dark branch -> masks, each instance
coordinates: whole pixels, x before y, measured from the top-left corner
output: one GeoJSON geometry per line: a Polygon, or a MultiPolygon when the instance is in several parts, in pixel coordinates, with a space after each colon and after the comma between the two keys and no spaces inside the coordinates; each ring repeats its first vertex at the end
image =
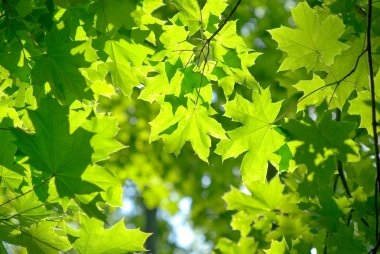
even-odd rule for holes
{"type": "MultiPolygon", "coordinates": [[[[375,155],[376,168],[377,172],[376,181],[377,183],[375,187],[376,191],[374,192],[377,193],[380,189],[380,168],[379,147],[378,145],[379,141],[377,131],[376,109],[375,88],[374,73],[373,66],[372,53],[371,38],[372,16],[372,0],[368,0],[368,9],[366,38],[367,40],[368,62],[369,70],[369,77],[371,93],[371,101],[372,121],[372,125],[374,141],[375,155]]],[[[378,198],[376,194],[375,200],[376,212],[376,227],[375,232],[376,240],[379,241],[379,233],[378,229],[379,223],[378,198]]]]}
{"type": "Polygon", "coordinates": [[[209,43],[222,29],[226,24],[228,21],[236,11],[241,2],[241,0],[238,0],[234,7],[227,17],[214,33],[207,39],[207,43],[209,43]]]}

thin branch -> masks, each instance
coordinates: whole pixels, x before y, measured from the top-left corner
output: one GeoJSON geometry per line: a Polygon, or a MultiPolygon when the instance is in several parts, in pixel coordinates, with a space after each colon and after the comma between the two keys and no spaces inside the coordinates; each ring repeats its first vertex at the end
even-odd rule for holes
{"type": "Polygon", "coordinates": [[[342,161],[341,162],[338,158],[337,163],[337,168],[338,170],[339,176],[341,180],[347,196],[350,198],[352,198],[351,192],[350,191],[346,180],[344,175],[342,161]]]}
{"type": "Polygon", "coordinates": [[[369,253],[376,254],[380,246],[380,240],[377,240],[376,244],[374,248],[367,253],[369,253]]]}
{"type": "Polygon", "coordinates": [[[350,198],[352,198],[352,195],[350,191],[346,180],[344,175],[342,162],[338,159],[337,162],[337,167],[339,175],[339,177],[341,180],[347,196],[350,198]]]}
{"type": "Polygon", "coordinates": [[[377,241],[379,240],[378,237],[378,233],[379,221],[378,217],[379,213],[378,202],[378,194],[379,190],[378,185],[378,176],[376,177],[375,186],[375,198],[374,196],[375,202],[375,214],[376,218],[374,219],[376,219],[375,230],[375,237],[377,241]]]}
{"type": "Polygon", "coordinates": [[[18,216],[22,214],[38,208],[45,206],[45,205],[49,203],[46,202],[44,203],[43,203],[37,206],[24,210],[18,213],[12,215],[6,218],[0,218],[0,221],[9,221],[13,218],[18,216]]]}
{"type": "MultiPolygon", "coordinates": [[[[368,49],[364,49],[359,55],[356,60],[354,67],[344,76],[338,80],[335,81],[325,85],[315,90],[316,91],[324,88],[330,86],[335,85],[339,86],[338,85],[344,81],[353,74],[356,70],[358,66],[360,60],[362,56],[366,53],[368,49]]],[[[300,101],[304,100],[306,97],[315,92],[313,91],[307,95],[300,99],[300,101]]]]}
{"type": "Polygon", "coordinates": [[[195,110],[195,106],[196,107],[200,96],[200,92],[202,85],[204,73],[205,68],[208,62],[208,58],[210,50],[210,46],[208,46],[208,49],[206,55],[202,52],[204,56],[205,60],[204,58],[204,63],[201,73],[201,77],[199,87],[197,90],[197,96],[194,107],[195,110]]]}
{"type": "Polygon", "coordinates": [[[50,181],[54,176],[53,174],[52,176],[51,176],[46,180],[34,186],[33,187],[33,188],[7,201],[1,204],[0,203],[0,207],[2,207],[7,204],[15,200],[16,200],[21,197],[24,196],[29,193],[35,190],[46,183],[50,181]]]}
{"type": "Polygon", "coordinates": [[[27,231],[24,230],[13,225],[12,224],[5,221],[0,221],[2,223],[12,228],[17,230],[33,239],[34,239],[39,242],[44,244],[49,247],[57,251],[67,254],[67,252],[60,249],[54,246],[49,243],[42,240],[34,236],[27,231]]]}
{"type": "MultiPolygon", "coordinates": [[[[352,195],[348,185],[346,179],[343,168],[343,164],[341,160],[338,157],[337,160],[337,164],[338,176],[339,176],[341,180],[347,196],[352,199],[352,195]]],[[[349,226],[353,215],[354,210],[355,209],[351,208],[347,219],[347,226],[349,226]]],[[[341,112],[338,108],[336,111],[336,121],[341,121],[341,112]]],[[[335,188],[334,189],[335,191],[335,188]]]]}
{"type": "MultiPolygon", "coordinates": [[[[376,166],[377,174],[376,180],[377,184],[376,188],[378,193],[380,189],[380,167],[379,148],[378,143],[379,145],[379,140],[377,132],[376,108],[375,89],[374,72],[373,68],[372,55],[371,36],[372,18],[372,0],[368,0],[368,5],[367,28],[367,37],[366,35],[367,43],[368,58],[369,72],[369,77],[371,93],[371,98],[372,120],[372,125],[374,141],[375,155],[376,166]]],[[[378,230],[379,222],[378,199],[378,197],[375,198],[376,214],[376,227],[375,232],[376,240],[379,241],[379,228],[378,230]]]]}
{"type": "Polygon", "coordinates": [[[100,1],[100,2],[102,10],[103,16],[104,16],[105,24],[105,28],[107,33],[108,33],[110,32],[108,26],[108,22],[105,11],[103,0],[100,1]]]}
{"type": "MultiPolygon", "coordinates": [[[[352,75],[356,70],[359,64],[359,62],[362,56],[366,53],[368,49],[366,48],[359,54],[356,60],[354,67],[344,76],[338,80],[322,86],[310,92],[299,99],[294,105],[298,105],[301,101],[305,100],[306,98],[319,91],[326,88],[334,85],[338,85],[352,75]]],[[[283,118],[289,113],[290,109],[290,106],[289,109],[272,122],[275,123],[279,121],[283,118]]]]}
{"type": "MultiPolygon", "coordinates": [[[[337,160],[337,169],[344,188],[346,192],[346,195],[350,198],[352,198],[352,196],[348,185],[344,174],[342,161],[338,159],[337,160]]],[[[341,121],[341,111],[338,109],[336,112],[336,121],[341,121]]]]}
{"type": "MultiPolygon", "coordinates": [[[[208,57],[210,52],[210,43],[213,38],[220,32],[230,19],[232,16],[236,11],[242,0],[238,0],[233,8],[229,14],[219,26],[217,30],[208,38],[202,41],[204,41],[204,42],[200,50],[198,55],[192,60],[194,61],[199,60],[200,63],[202,53],[205,58],[204,61],[205,61],[201,72],[201,76],[199,88],[197,90],[197,97],[196,99],[194,108],[196,107],[199,99],[201,87],[203,80],[204,71],[208,61],[208,57]],[[206,47],[207,45],[207,52],[205,53],[204,51],[206,47]]],[[[203,21],[202,14],[200,14],[201,20],[201,33],[203,39],[203,21]]]]}

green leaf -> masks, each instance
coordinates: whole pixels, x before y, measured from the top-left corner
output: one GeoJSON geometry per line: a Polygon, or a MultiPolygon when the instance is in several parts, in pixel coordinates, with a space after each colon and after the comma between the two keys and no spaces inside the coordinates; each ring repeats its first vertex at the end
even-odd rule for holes
{"type": "Polygon", "coordinates": [[[27,249],[29,254],[39,254],[43,253],[50,254],[57,254],[61,252],[65,251],[71,248],[71,246],[67,238],[57,234],[56,229],[57,223],[49,221],[43,221],[38,223],[31,226],[28,231],[21,231],[21,233],[16,236],[16,239],[13,239],[13,243],[23,246],[27,249]]]}
{"type": "Polygon", "coordinates": [[[142,251],[146,251],[143,245],[150,234],[142,232],[137,229],[126,229],[123,218],[112,227],[108,229],[104,229],[102,222],[92,218],[91,219],[83,215],[82,214],[80,224],[80,230],[77,231],[72,229],[68,229],[70,234],[75,238],[77,238],[73,244],[75,250],[82,254],[115,254],[133,252],[142,251]]]}
{"type": "MultiPolygon", "coordinates": [[[[252,223],[254,220],[256,215],[253,213],[248,213],[244,211],[239,211],[239,212],[232,215],[231,225],[232,229],[237,230],[239,230],[242,237],[246,237],[249,234],[252,229],[252,223]]],[[[223,196],[226,197],[227,195],[223,196]]]]}
{"type": "Polygon", "coordinates": [[[339,159],[342,163],[349,162],[354,162],[359,160],[359,148],[357,143],[350,139],[350,133],[354,130],[356,125],[352,122],[338,121],[331,120],[331,115],[327,112],[318,124],[310,119],[305,118],[304,121],[289,120],[283,127],[289,132],[291,139],[288,145],[293,154],[295,162],[299,165],[306,165],[309,173],[313,174],[313,178],[306,181],[298,191],[306,195],[321,195],[321,191],[326,189],[328,185],[321,185],[320,183],[330,181],[336,169],[336,160],[339,159]]]}
{"type": "Polygon", "coordinates": [[[156,66],[156,75],[152,77],[148,77],[146,80],[146,85],[139,95],[139,99],[140,99],[151,102],[152,103],[155,101],[159,101],[162,99],[164,95],[172,91],[174,87],[170,87],[166,72],[165,71],[165,64],[169,64],[167,63],[161,63],[156,66]]]}
{"type": "Polygon", "coordinates": [[[99,166],[95,164],[94,166],[87,168],[85,172],[82,175],[82,179],[97,185],[104,191],[100,193],[103,200],[105,200],[109,205],[114,206],[122,206],[122,196],[123,192],[121,184],[118,183],[119,179],[107,169],[99,166]]]}
{"type": "Polygon", "coordinates": [[[255,242],[254,238],[249,237],[245,237],[240,239],[238,243],[236,243],[226,238],[221,238],[215,248],[219,250],[221,253],[225,254],[246,253],[256,253],[256,252],[258,248],[259,242],[255,242]]]}
{"type": "Polygon", "coordinates": [[[4,244],[2,241],[0,244],[0,254],[8,254],[7,250],[5,249],[4,244]]]}
{"type": "Polygon", "coordinates": [[[1,178],[0,186],[7,186],[7,188],[16,188],[20,185],[23,178],[19,173],[12,170],[14,163],[14,157],[17,150],[17,146],[13,142],[15,141],[15,137],[12,135],[10,130],[0,130],[0,139],[2,143],[0,147],[0,180],[1,178]]]}
{"type": "Polygon", "coordinates": [[[98,0],[95,5],[97,18],[96,21],[96,28],[103,33],[107,33],[111,35],[115,34],[120,28],[125,27],[131,29],[133,26],[133,20],[131,14],[136,8],[138,1],[136,0],[98,0]]]}
{"type": "Polygon", "coordinates": [[[237,94],[234,100],[228,102],[225,106],[225,115],[235,121],[243,123],[243,126],[231,131],[227,132],[228,136],[231,140],[223,140],[218,143],[216,153],[222,156],[223,160],[234,156],[234,158],[247,151],[243,159],[241,167],[242,175],[244,183],[248,184],[255,180],[259,180],[264,181],[266,177],[268,162],[278,163],[278,155],[274,154],[284,143],[284,138],[275,128],[274,122],[279,112],[281,106],[281,102],[272,103],[270,92],[266,89],[261,91],[261,95],[257,92],[253,92],[253,103],[245,99],[237,94]]]}
{"type": "MultiPolygon", "coordinates": [[[[34,7],[35,9],[35,4],[33,2],[26,0],[20,0],[13,6],[17,12],[21,17],[24,17],[30,14],[33,10],[34,7]]],[[[12,5],[14,4],[13,2],[12,5]]]]}
{"type": "Polygon", "coordinates": [[[213,15],[219,18],[220,18],[223,12],[226,8],[228,5],[226,0],[207,0],[202,10],[202,19],[204,27],[208,27],[208,24],[211,19],[211,17],[209,16],[213,15]]]}
{"type": "Polygon", "coordinates": [[[81,126],[86,120],[92,111],[92,107],[78,101],[74,101],[70,106],[69,116],[70,128],[70,134],[71,134],[81,126]]]}
{"type": "Polygon", "coordinates": [[[161,25],[165,22],[153,16],[152,13],[153,12],[163,6],[164,4],[162,0],[146,0],[142,2],[142,6],[137,6],[136,10],[131,14],[136,24],[140,27],[144,25],[153,24],[157,23],[161,25]]]}
{"type": "Polygon", "coordinates": [[[19,130],[12,131],[16,138],[19,149],[28,156],[30,165],[36,170],[42,172],[45,179],[38,178],[41,181],[46,181],[49,177],[54,177],[55,186],[59,197],[69,197],[73,198],[77,194],[81,194],[90,193],[99,190],[99,187],[82,180],[81,176],[89,164],[91,164],[91,158],[93,150],[90,144],[91,139],[94,134],[83,129],[79,128],[71,134],[69,132],[69,124],[68,120],[69,108],[59,105],[57,101],[47,97],[39,102],[38,110],[34,111],[29,111],[29,116],[33,123],[35,130],[35,134],[29,134],[19,130]]]}
{"type": "Polygon", "coordinates": [[[261,214],[262,215],[277,211],[280,211],[284,213],[289,213],[296,210],[296,206],[297,200],[294,196],[283,194],[285,186],[281,182],[278,176],[276,176],[269,182],[255,181],[250,184],[247,188],[252,193],[249,195],[244,193],[232,187],[230,192],[224,195],[223,199],[226,201],[228,210],[239,210],[244,211],[251,216],[255,216],[257,220],[261,214]]]}
{"type": "Polygon", "coordinates": [[[96,116],[84,122],[81,127],[89,132],[96,133],[91,139],[90,143],[93,150],[91,157],[93,163],[109,159],[111,154],[125,147],[125,146],[115,139],[116,136],[119,130],[117,119],[115,117],[111,117],[106,114],[98,113],[97,112],[96,116]]]}
{"type": "MultiPolygon", "coordinates": [[[[52,217],[57,216],[56,211],[50,210],[47,207],[48,203],[44,203],[39,200],[37,194],[34,192],[29,193],[31,194],[21,196],[13,201],[2,207],[1,208],[1,213],[3,218],[9,221],[9,218],[17,219],[22,225],[30,227],[31,225],[36,223],[36,221],[41,221],[48,218],[52,217]]],[[[30,185],[23,188],[24,193],[25,192],[31,189],[30,185]]]]}
{"type": "MultiPolygon", "coordinates": [[[[373,136],[372,118],[371,99],[371,93],[369,90],[366,90],[358,92],[357,97],[349,102],[350,106],[349,105],[348,113],[354,115],[359,115],[361,120],[360,121],[360,128],[365,128],[370,136],[373,136]]],[[[376,85],[375,88],[375,99],[378,99],[380,96],[380,89],[378,85],[376,85]]],[[[380,107],[378,103],[376,105],[376,118],[380,120],[380,107]]],[[[375,84],[379,84],[380,82],[380,71],[378,71],[375,78],[375,84]]]]}
{"type": "Polygon", "coordinates": [[[237,32],[236,31],[236,21],[230,21],[226,23],[226,24],[218,34],[216,38],[217,38],[217,42],[227,48],[236,49],[239,53],[243,51],[248,51],[248,49],[242,37],[238,36],[237,32]]]}
{"type": "Polygon", "coordinates": [[[312,80],[302,80],[294,86],[297,90],[303,92],[303,96],[299,101],[297,105],[297,111],[304,110],[309,106],[317,106],[324,102],[328,103],[329,109],[336,108],[343,109],[343,108],[352,92],[354,89],[354,85],[348,82],[346,83],[332,83],[326,84],[324,80],[320,77],[314,73],[312,80]]]}
{"type": "Polygon", "coordinates": [[[301,2],[296,7],[291,10],[294,21],[297,27],[295,29],[284,27],[273,29],[269,31],[273,38],[278,44],[279,48],[287,53],[287,56],[282,63],[280,67],[279,71],[294,70],[304,67],[309,71],[320,64],[328,66],[334,63],[334,58],[349,47],[339,40],[345,29],[343,22],[338,16],[331,15],[325,16],[320,16],[317,10],[310,8],[307,2],[301,2]]]}
{"type": "Polygon", "coordinates": [[[106,42],[105,48],[105,52],[109,55],[109,59],[107,63],[112,79],[114,86],[120,88],[123,93],[129,97],[131,95],[133,87],[140,85],[142,83],[143,75],[139,69],[147,55],[152,53],[153,51],[149,49],[149,48],[139,44],[130,43],[123,39],[118,40],[120,41],[111,40],[106,42]]]}
{"type": "Polygon", "coordinates": [[[226,139],[225,132],[220,123],[210,117],[206,107],[199,105],[194,105],[191,99],[188,99],[187,107],[179,106],[176,110],[174,115],[172,112],[172,108],[171,104],[167,103],[162,104],[160,113],[151,123],[152,129],[150,139],[151,142],[162,138],[165,144],[165,146],[168,152],[173,152],[178,155],[185,142],[189,140],[194,150],[201,159],[207,162],[207,159],[209,155],[209,149],[211,145],[210,135],[219,139],[226,139]],[[170,129],[174,130],[169,134],[164,133],[170,129]]]}
{"type": "Polygon", "coordinates": [[[107,66],[103,62],[99,61],[98,61],[91,64],[90,68],[83,68],[80,70],[82,74],[85,78],[89,87],[90,87],[94,94],[94,99],[98,100],[100,96],[108,97],[109,98],[113,95],[115,95],[115,90],[113,86],[107,82],[106,77],[108,73],[107,66]]]}
{"type": "Polygon", "coordinates": [[[368,60],[366,54],[362,55],[358,61],[359,56],[363,53],[365,47],[364,42],[366,38],[353,36],[355,37],[352,40],[348,41],[349,49],[342,52],[342,54],[337,56],[334,61],[334,64],[328,67],[322,68],[327,74],[325,81],[327,84],[340,80],[345,77],[345,79],[341,82],[340,86],[345,88],[347,90],[346,94],[350,94],[354,88],[359,89],[366,88],[369,81],[367,73],[368,73],[368,60]],[[352,70],[356,66],[355,70],[350,76],[346,77],[352,70]],[[357,66],[355,65],[358,60],[357,66]]]}
{"type": "Polygon", "coordinates": [[[272,240],[270,249],[266,250],[265,249],[265,253],[270,254],[283,254],[287,253],[288,247],[288,246],[286,242],[284,237],[281,242],[274,240],[272,240]]]}
{"type": "Polygon", "coordinates": [[[47,81],[55,97],[62,103],[69,104],[77,99],[90,98],[89,94],[86,90],[86,83],[78,68],[84,65],[84,59],[79,55],[71,55],[70,52],[73,47],[77,45],[74,42],[68,41],[68,36],[67,31],[63,30],[61,31],[54,27],[50,33],[47,39],[47,54],[34,57],[35,65],[31,72],[31,78],[34,86],[38,87],[40,91],[44,92],[44,86],[47,81]]]}
{"type": "Polygon", "coordinates": [[[172,2],[179,11],[180,12],[179,16],[181,21],[186,25],[188,25],[190,33],[191,36],[193,34],[200,29],[201,13],[201,11],[197,0],[173,0],[172,2]]]}

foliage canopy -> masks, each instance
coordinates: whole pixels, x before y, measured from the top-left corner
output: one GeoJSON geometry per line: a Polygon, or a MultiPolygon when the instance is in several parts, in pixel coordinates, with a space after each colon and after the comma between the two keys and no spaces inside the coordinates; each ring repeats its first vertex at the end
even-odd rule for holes
{"type": "Polygon", "coordinates": [[[73,253],[110,254],[147,251],[170,253],[177,247],[162,243],[170,237],[165,233],[157,233],[157,209],[175,215],[181,197],[192,197],[192,225],[200,230],[214,253],[309,253],[314,249],[319,253],[377,253],[380,246],[379,220],[380,163],[378,146],[380,62],[379,2],[357,0],[303,1],[264,1],[259,4],[248,1],[206,0],[83,0],[79,1],[39,0],[1,0],[0,12],[0,253],[73,253]],[[147,216],[146,223],[136,219],[131,229],[120,216],[128,187],[127,180],[138,193],[135,208],[142,207],[147,216]],[[156,247],[157,240],[164,247],[156,247]]]}

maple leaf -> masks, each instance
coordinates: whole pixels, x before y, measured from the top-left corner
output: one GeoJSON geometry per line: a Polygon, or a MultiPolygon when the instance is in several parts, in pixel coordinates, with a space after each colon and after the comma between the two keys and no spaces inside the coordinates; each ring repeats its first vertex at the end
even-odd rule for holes
{"type": "Polygon", "coordinates": [[[314,174],[313,181],[302,186],[303,190],[299,187],[299,192],[307,193],[307,195],[313,195],[320,194],[322,189],[327,187],[319,183],[324,182],[328,182],[336,169],[336,160],[338,159],[343,162],[354,162],[359,160],[359,148],[357,143],[350,139],[350,133],[354,130],[355,126],[354,122],[338,121],[331,120],[331,116],[328,111],[322,117],[321,122],[316,123],[309,118],[307,118],[302,121],[291,120],[282,126],[289,132],[291,139],[288,143],[295,160],[298,165],[306,165],[309,172],[314,174]]]}
{"type": "Polygon", "coordinates": [[[124,94],[129,97],[131,95],[133,87],[140,85],[144,76],[139,69],[147,55],[152,53],[153,51],[147,47],[140,44],[129,43],[128,41],[123,38],[117,41],[113,40],[107,41],[105,47],[105,51],[109,56],[108,62],[104,64],[108,67],[112,77],[113,85],[121,89],[124,94]]]}
{"type": "Polygon", "coordinates": [[[215,248],[220,250],[222,254],[223,253],[225,254],[246,253],[255,253],[257,250],[259,242],[255,242],[255,240],[251,237],[244,237],[240,239],[238,243],[235,243],[229,239],[225,238],[220,238],[218,243],[215,247],[215,248]]]}
{"type": "Polygon", "coordinates": [[[266,250],[265,249],[265,253],[270,254],[274,254],[287,253],[287,251],[289,248],[286,242],[285,238],[283,238],[281,242],[274,240],[271,241],[271,245],[270,249],[266,250]]]}
{"type": "Polygon", "coordinates": [[[198,1],[194,0],[173,0],[172,2],[179,11],[179,17],[181,21],[189,27],[190,35],[194,34],[195,32],[199,30],[199,23],[201,19],[200,13],[201,15],[201,13],[198,1]]]}
{"type": "MultiPolygon", "coordinates": [[[[349,102],[350,105],[348,111],[349,114],[358,115],[360,116],[360,128],[365,128],[369,135],[373,136],[372,118],[371,99],[371,93],[367,88],[366,90],[358,92],[357,97],[349,102]]],[[[375,97],[377,100],[380,99],[380,89],[378,85],[375,88],[375,97]]],[[[378,71],[375,77],[375,84],[380,84],[380,71],[378,71]]],[[[377,103],[376,108],[377,108],[376,113],[376,118],[379,119],[380,117],[380,107],[377,103]]]]}
{"type": "Polygon", "coordinates": [[[150,139],[151,142],[157,140],[161,137],[165,144],[167,151],[172,152],[178,155],[186,141],[190,141],[191,144],[194,150],[202,160],[207,161],[211,144],[211,140],[209,135],[220,139],[226,139],[225,132],[220,123],[219,123],[214,119],[210,117],[206,107],[199,105],[195,106],[191,99],[188,99],[187,108],[183,106],[179,106],[174,115],[172,112],[172,106],[168,103],[163,103],[159,115],[151,123],[152,129],[150,139]],[[166,134],[165,132],[173,128],[174,130],[170,134],[166,134]]]}
{"type": "Polygon", "coordinates": [[[317,10],[310,8],[307,2],[301,2],[296,7],[291,10],[293,18],[297,28],[295,29],[284,27],[273,29],[269,31],[273,38],[278,44],[279,48],[287,53],[287,56],[282,63],[279,69],[280,71],[293,70],[304,67],[309,71],[318,65],[318,63],[329,66],[334,62],[334,58],[349,47],[338,40],[345,30],[345,27],[342,21],[338,16],[330,15],[326,17],[319,15],[317,10]]]}
{"type": "Polygon", "coordinates": [[[80,128],[75,131],[71,136],[69,133],[68,112],[68,108],[60,106],[54,99],[48,97],[40,102],[38,110],[28,112],[33,123],[35,130],[35,134],[31,135],[19,130],[12,131],[17,139],[18,146],[25,154],[29,156],[29,162],[36,170],[44,172],[46,177],[55,176],[55,184],[59,195],[73,197],[77,193],[87,193],[96,190],[95,186],[87,182],[81,181],[81,176],[85,169],[91,162],[91,157],[93,150],[90,144],[90,141],[93,134],[80,128]]]}
{"type": "Polygon", "coordinates": [[[203,25],[204,27],[208,27],[208,23],[212,20],[211,15],[213,15],[219,18],[228,5],[226,0],[208,0],[202,9],[202,17],[203,25]]]}
{"type": "Polygon", "coordinates": [[[116,33],[119,29],[123,27],[132,28],[133,24],[133,19],[130,14],[135,10],[138,3],[138,1],[132,0],[101,0],[96,2],[96,13],[97,17],[96,22],[96,28],[100,31],[112,35],[116,33]]]}
{"type": "Polygon", "coordinates": [[[278,159],[278,155],[274,154],[284,143],[284,138],[279,132],[275,130],[275,126],[272,124],[275,120],[281,107],[281,102],[272,103],[269,88],[260,92],[253,92],[253,103],[245,99],[241,96],[237,94],[234,100],[228,102],[225,106],[225,116],[232,118],[232,120],[243,123],[243,126],[226,133],[231,140],[221,140],[217,146],[216,153],[222,156],[223,160],[234,156],[234,158],[247,151],[243,159],[241,168],[243,181],[247,184],[254,180],[265,180],[268,161],[276,162],[278,159]]]}
{"type": "Polygon", "coordinates": [[[299,201],[291,195],[287,195],[283,193],[285,186],[281,182],[279,177],[275,176],[270,182],[264,182],[259,180],[251,182],[247,187],[251,194],[250,195],[243,193],[237,189],[232,187],[230,192],[224,195],[223,199],[226,201],[228,210],[239,210],[244,211],[253,216],[257,219],[262,215],[272,213],[276,210],[279,210],[285,213],[289,213],[293,211],[297,210],[296,203],[299,201]]]}
{"type": "Polygon", "coordinates": [[[11,226],[7,222],[0,231],[1,232],[2,240],[4,240],[15,245],[19,245],[26,248],[30,254],[38,254],[42,253],[51,254],[57,254],[63,251],[65,251],[71,248],[70,242],[68,240],[66,236],[61,236],[56,233],[58,233],[56,229],[57,223],[50,221],[41,221],[41,222],[31,225],[28,230],[16,230],[17,233],[11,232],[15,228],[11,226]]]}
{"type": "Polygon", "coordinates": [[[355,124],[351,122],[341,121],[333,121],[327,112],[320,123],[315,123],[309,117],[304,121],[288,120],[290,121],[282,126],[288,130],[292,138],[291,144],[295,140],[303,142],[294,142],[295,146],[291,146],[294,148],[297,147],[295,158],[299,164],[303,163],[316,170],[322,169],[321,163],[328,159],[332,155],[337,156],[340,160],[345,162],[350,161],[355,161],[359,159],[358,154],[358,144],[349,138],[350,133],[355,129],[355,124]],[[315,160],[316,156],[320,159],[315,160]]]}
{"type": "Polygon", "coordinates": [[[83,254],[115,254],[142,251],[146,251],[143,245],[150,234],[142,232],[137,229],[126,229],[124,223],[124,219],[119,220],[114,226],[108,229],[104,229],[102,222],[92,218],[91,219],[84,215],[80,216],[80,230],[76,230],[66,227],[69,235],[71,235],[73,239],[76,239],[73,244],[74,249],[83,254]]]}
{"type": "Polygon", "coordinates": [[[303,110],[307,108],[307,106],[317,106],[324,102],[328,103],[329,108],[336,108],[343,109],[344,106],[348,98],[354,89],[354,85],[351,83],[343,83],[339,85],[331,86],[327,86],[325,82],[322,78],[315,74],[313,74],[313,78],[310,80],[302,80],[297,83],[294,87],[299,91],[303,92],[303,96],[300,100],[297,105],[298,111],[303,110]]]}
{"type": "MultiPolygon", "coordinates": [[[[89,203],[99,192],[111,190],[109,186],[104,183],[110,179],[109,173],[103,170],[95,170],[99,175],[95,176],[87,175],[86,180],[82,178],[84,173],[87,169],[91,170],[92,163],[98,161],[108,158],[110,152],[116,151],[123,146],[113,139],[117,130],[115,119],[105,117],[96,119],[83,124],[83,128],[77,128],[71,135],[69,131],[69,122],[68,120],[69,108],[59,105],[56,100],[48,97],[40,102],[38,110],[28,112],[35,128],[35,134],[31,135],[19,130],[14,130],[13,133],[17,140],[19,149],[29,156],[29,162],[36,172],[32,175],[34,180],[40,182],[54,177],[54,185],[46,184],[38,188],[38,193],[41,199],[45,200],[48,193],[43,187],[49,188],[49,195],[56,192],[60,198],[74,198],[85,205],[89,203]],[[99,182],[98,177],[103,177],[104,182],[99,182]],[[39,176],[38,172],[43,172],[43,177],[39,176]],[[90,131],[83,129],[87,127],[90,131]]],[[[111,203],[117,203],[116,199],[122,196],[116,195],[111,203]]],[[[94,206],[88,208],[96,214],[97,210],[94,206]]],[[[116,189],[112,189],[116,194],[122,192],[116,189]]]]}
{"type": "Polygon", "coordinates": [[[86,85],[85,80],[79,71],[78,67],[84,66],[85,62],[82,56],[78,54],[74,56],[70,51],[77,46],[79,42],[68,41],[68,32],[65,30],[59,30],[55,27],[49,34],[47,38],[47,54],[39,55],[34,58],[35,62],[35,66],[31,72],[31,77],[33,84],[37,87],[36,91],[42,92],[47,81],[56,98],[62,103],[68,104],[72,103],[75,99],[90,98],[88,91],[86,91],[86,85]]]}

